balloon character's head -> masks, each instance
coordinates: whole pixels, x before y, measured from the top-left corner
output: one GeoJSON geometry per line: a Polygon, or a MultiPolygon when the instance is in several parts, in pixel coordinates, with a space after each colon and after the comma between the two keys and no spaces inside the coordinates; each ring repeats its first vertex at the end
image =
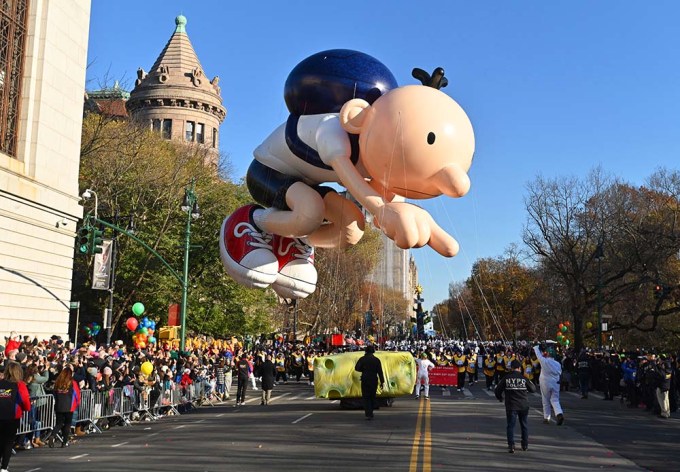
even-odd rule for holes
{"type": "Polygon", "coordinates": [[[393,193],[407,198],[424,199],[435,197],[443,194],[452,197],[461,197],[469,191],[470,183],[467,172],[471,165],[475,146],[473,128],[467,115],[457,103],[439,89],[447,84],[443,69],[437,68],[432,76],[419,69],[414,69],[414,76],[422,81],[424,85],[412,85],[396,88],[379,97],[373,104],[360,98],[350,100],[341,109],[340,116],[342,125],[347,132],[359,135],[361,162],[371,177],[381,184],[383,188],[393,193]]]}

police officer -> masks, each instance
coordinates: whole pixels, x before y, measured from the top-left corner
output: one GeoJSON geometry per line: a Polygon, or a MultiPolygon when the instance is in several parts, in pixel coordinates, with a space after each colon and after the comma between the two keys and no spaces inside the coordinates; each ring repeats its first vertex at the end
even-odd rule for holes
{"type": "Polygon", "coordinates": [[[503,401],[503,394],[505,394],[505,400],[507,424],[507,431],[508,453],[514,453],[514,429],[517,417],[519,419],[521,434],[521,447],[525,452],[528,448],[528,426],[527,422],[529,409],[528,392],[536,392],[536,386],[521,374],[521,363],[516,359],[510,362],[511,371],[501,379],[495,390],[495,395],[499,401],[503,401]]]}
{"type": "Polygon", "coordinates": [[[376,394],[377,396],[378,380],[385,391],[385,380],[381,362],[374,354],[375,350],[373,346],[367,346],[365,349],[365,355],[358,360],[355,366],[355,370],[361,373],[361,381],[362,397],[364,405],[366,419],[369,420],[374,416],[373,411],[376,406],[377,401],[376,394]]]}
{"type": "Polygon", "coordinates": [[[582,349],[577,360],[577,370],[581,395],[581,399],[587,399],[590,382],[591,372],[591,362],[590,357],[585,348],[582,349]]]}

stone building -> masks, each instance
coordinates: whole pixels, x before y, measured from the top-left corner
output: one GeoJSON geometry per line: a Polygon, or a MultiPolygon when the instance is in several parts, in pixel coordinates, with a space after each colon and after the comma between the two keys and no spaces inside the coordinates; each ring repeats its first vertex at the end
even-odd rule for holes
{"type": "Polygon", "coordinates": [[[172,139],[200,145],[212,150],[211,159],[217,162],[219,143],[219,127],[226,116],[226,109],[222,106],[222,102],[218,76],[208,79],[188,37],[186,30],[187,19],[181,15],[175,19],[176,29],[148,73],[141,67],[137,72],[137,79],[126,105],[132,119],[142,123],[147,123],[154,130],[160,133],[167,139],[172,139]]]}
{"type": "Polygon", "coordinates": [[[83,209],[79,202],[78,185],[80,148],[90,12],[90,0],[76,2],[15,0],[3,3],[0,15],[2,26],[0,30],[0,344],[10,331],[41,338],[54,334],[66,336],[68,329],[76,225],[82,217],[83,209]]]}

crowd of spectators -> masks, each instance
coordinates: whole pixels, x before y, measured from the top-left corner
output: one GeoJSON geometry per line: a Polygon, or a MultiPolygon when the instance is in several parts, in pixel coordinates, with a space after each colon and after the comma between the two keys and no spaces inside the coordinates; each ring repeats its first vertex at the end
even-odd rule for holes
{"type": "MultiPolygon", "coordinates": [[[[218,401],[228,401],[232,395],[232,379],[238,362],[242,359],[248,360],[250,388],[257,390],[257,382],[264,359],[270,355],[276,371],[276,382],[314,382],[313,367],[315,357],[329,353],[361,349],[361,342],[351,338],[342,346],[332,346],[324,342],[294,344],[278,339],[262,340],[245,345],[237,340],[194,339],[185,352],[170,344],[135,349],[118,340],[109,346],[98,345],[91,340],[78,346],[57,336],[44,340],[12,333],[0,350],[0,363],[4,369],[7,363],[16,362],[21,368],[24,382],[32,399],[53,393],[55,381],[63,370],[68,367],[79,389],[100,392],[118,388],[132,388],[141,396],[148,397],[153,405],[163,392],[177,387],[185,388],[197,382],[205,384],[207,395],[218,401]],[[153,365],[153,371],[146,376],[141,367],[147,361],[153,365]]],[[[600,391],[608,401],[618,396],[632,408],[643,408],[666,417],[678,407],[678,354],[649,351],[575,350],[558,348],[556,356],[563,366],[562,389],[581,391],[583,399],[587,399],[590,391],[600,391]],[[669,404],[667,409],[656,394],[657,389],[666,390],[669,404]]],[[[435,337],[427,340],[401,339],[383,341],[381,349],[409,351],[416,357],[424,353],[437,366],[454,366],[458,373],[458,388],[480,381],[491,391],[514,360],[520,361],[522,374],[530,380],[538,380],[540,366],[529,343],[465,341],[435,337]]],[[[46,442],[39,432],[17,437],[15,449],[27,449],[45,446],[46,442]]],[[[76,437],[87,433],[86,425],[79,422],[77,416],[72,419],[73,433],[76,437]]],[[[118,420],[111,419],[98,426],[104,429],[117,425],[118,420]]]]}

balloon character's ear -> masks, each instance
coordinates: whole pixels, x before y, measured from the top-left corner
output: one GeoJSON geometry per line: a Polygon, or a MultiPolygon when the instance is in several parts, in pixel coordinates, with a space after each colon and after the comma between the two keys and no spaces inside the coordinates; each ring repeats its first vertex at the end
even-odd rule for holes
{"type": "Polygon", "coordinates": [[[355,134],[360,134],[361,129],[367,116],[367,112],[371,107],[368,102],[362,99],[352,99],[345,103],[341,109],[339,118],[342,126],[348,133],[355,134]]]}

